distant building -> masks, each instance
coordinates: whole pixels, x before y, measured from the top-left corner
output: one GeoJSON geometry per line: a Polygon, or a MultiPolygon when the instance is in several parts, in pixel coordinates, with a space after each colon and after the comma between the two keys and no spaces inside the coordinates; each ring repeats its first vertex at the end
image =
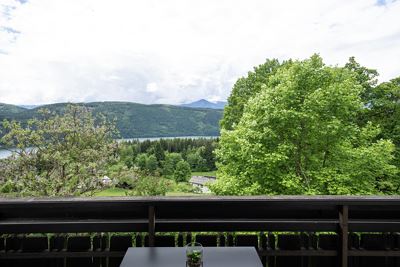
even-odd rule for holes
{"type": "Polygon", "coordinates": [[[208,184],[213,183],[216,181],[216,177],[212,176],[192,176],[190,180],[189,181],[190,184],[199,188],[202,192],[203,193],[209,193],[211,192],[207,186],[205,185],[208,184]]]}
{"type": "Polygon", "coordinates": [[[105,177],[101,178],[101,184],[105,186],[108,186],[112,184],[112,182],[111,178],[107,177],[109,176],[103,176],[105,177]]]}

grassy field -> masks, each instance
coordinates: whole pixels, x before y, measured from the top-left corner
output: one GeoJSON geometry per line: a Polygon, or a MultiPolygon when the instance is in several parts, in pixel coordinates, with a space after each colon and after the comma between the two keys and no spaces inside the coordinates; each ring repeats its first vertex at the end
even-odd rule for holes
{"type": "MultiPolygon", "coordinates": [[[[103,190],[96,193],[94,196],[103,197],[122,196],[126,196],[125,192],[127,192],[127,190],[119,188],[109,188],[104,190],[103,190]]],[[[177,192],[171,191],[173,192],[167,192],[166,196],[198,196],[203,195],[205,194],[201,194],[182,192],[177,192]]]]}
{"type": "Polygon", "coordinates": [[[95,194],[94,196],[126,196],[124,193],[128,191],[126,189],[118,188],[110,188],[103,190],[96,193],[95,194]]]}

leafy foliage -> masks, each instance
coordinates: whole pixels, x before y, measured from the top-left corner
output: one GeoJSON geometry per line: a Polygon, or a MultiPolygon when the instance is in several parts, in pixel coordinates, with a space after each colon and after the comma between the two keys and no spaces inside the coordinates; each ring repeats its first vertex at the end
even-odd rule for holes
{"type": "Polygon", "coordinates": [[[5,146],[18,148],[11,157],[3,160],[0,166],[0,180],[7,185],[7,190],[15,192],[20,195],[59,196],[78,195],[92,192],[101,185],[99,179],[104,175],[108,164],[113,161],[117,147],[115,142],[112,138],[116,133],[114,125],[100,115],[95,119],[87,108],[75,105],[69,105],[63,115],[58,115],[45,109],[40,110],[41,119],[35,118],[28,121],[26,126],[22,126],[19,122],[4,120],[3,125],[5,133],[0,142],[5,146]]]}
{"type": "Polygon", "coordinates": [[[364,89],[361,96],[365,107],[359,115],[359,124],[365,125],[370,121],[380,126],[381,130],[380,134],[378,134],[376,140],[383,138],[384,139],[392,140],[396,147],[394,163],[398,167],[400,167],[400,77],[391,80],[377,85],[378,72],[376,70],[367,68],[359,64],[354,57],[351,57],[345,67],[355,73],[357,79],[364,89]]]}
{"type": "Polygon", "coordinates": [[[180,153],[167,153],[165,161],[163,164],[164,167],[163,172],[164,175],[173,175],[178,163],[179,162],[183,161],[183,159],[180,153]]]}
{"type": "Polygon", "coordinates": [[[377,80],[378,74],[377,70],[371,69],[365,67],[360,65],[355,59],[354,57],[350,57],[348,62],[345,64],[345,68],[346,68],[350,70],[354,73],[355,73],[355,77],[356,79],[363,88],[363,90],[360,95],[365,104],[368,105],[369,102],[371,97],[372,91],[376,84],[377,84],[377,80]]]}
{"type": "Polygon", "coordinates": [[[190,165],[186,161],[180,160],[176,165],[176,167],[173,175],[176,182],[188,182],[190,178],[191,172],[190,165]]]}
{"type": "Polygon", "coordinates": [[[136,190],[132,191],[133,195],[149,196],[164,196],[169,189],[171,185],[171,184],[168,180],[158,176],[150,175],[141,175],[139,179],[138,178],[135,185],[135,189],[136,190]]]}
{"type": "Polygon", "coordinates": [[[394,163],[400,169],[400,77],[399,77],[387,82],[382,83],[372,89],[370,96],[370,107],[367,111],[368,118],[375,124],[380,126],[381,130],[377,138],[390,139],[396,146],[394,163]]]}
{"type": "Polygon", "coordinates": [[[192,150],[188,152],[186,156],[188,164],[189,164],[191,169],[197,171],[204,171],[208,169],[206,165],[206,161],[200,154],[198,150],[192,150]]]}
{"type": "Polygon", "coordinates": [[[138,155],[138,156],[136,160],[137,166],[142,170],[146,170],[147,164],[147,155],[145,154],[142,154],[138,155]]]}
{"type": "Polygon", "coordinates": [[[158,164],[158,163],[157,159],[155,155],[149,155],[146,160],[146,168],[149,172],[153,173],[157,170],[158,164]]]}
{"type": "Polygon", "coordinates": [[[213,139],[201,138],[197,139],[185,138],[176,138],[172,139],[163,139],[151,141],[129,141],[119,143],[118,152],[119,158],[117,162],[109,166],[107,175],[116,179],[116,187],[129,190],[129,195],[164,195],[168,191],[173,189],[173,193],[199,193],[198,188],[192,187],[188,182],[193,170],[198,171],[209,171],[207,161],[211,161],[210,165],[215,169],[215,158],[213,154],[213,150],[216,146],[218,139],[213,139]]]}
{"type": "MultiPolygon", "coordinates": [[[[377,138],[381,132],[378,125],[368,122],[363,125],[359,124],[359,114],[365,110],[365,87],[359,83],[359,77],[347,68],[325,66],[319,56],[315,55],[308,60],[291,62],[278,68],[274,74],[266,73],[262,84],[250,83],[254,87],[252,96],[245,104],[243,113],[237,125],[233,124],[222,131],[220,147],[217,151],[218,161],[218,181],[210,187],[215,193],[223,195],[271,194],[394,194],[399,192],[400,182],[397,169],[392,163],[395,147],[391,141],[377,138]]],[[[233,106],[224,110],[224,118],[231,116],[233,106]]],[[[247,84],[245,79],[240,82],[247,84]]]]}
{"type": "Polygon", "coordinates": [[[200,251],[193,251],[189,253],[187,253],[187,258],[188,266],[191,267],[199,267],[201,266],[202,256],[202,252],[200,251]]]}
{"type": "Polygon", "coordinates": [[[141,170],[145,170],[151,173],[157,172],[166,176],[173,176],[177,163],[183,160],[188,162],[192,171],[211,171],[216,169],[214,150],[217,145],[218,139],[214,139],[200,138],[196,139],[188,138],[176,138],[172,139],[163,139],[152,141],[142,141],[144,142],[134,141],[124,142],[120,143],[119,148],[120,162],[122,162],[129,168],[136,166],[141,170]],[[150,169],[148,162],[150,156],[154,156],[157,162],[157,168],[154,168],[154,158],[151,159],[153,165],[150,169]]]}
{"type": "Polygon", "coordinates": [[[242,116],[245,106],[251,97],[255,96],[261,89],[262,87],[269,79],[281,66],[285,65],[290,64],[291,61],[281,63],[276,59],[267,59],[265,63],[255,67],[253,72],[249,72],[247,78],[241,78],[236,82],[228,99],[228,104],[224,110],[223,117],[220,123],[222,129],[232,130],[239,122],[242,116]]]}

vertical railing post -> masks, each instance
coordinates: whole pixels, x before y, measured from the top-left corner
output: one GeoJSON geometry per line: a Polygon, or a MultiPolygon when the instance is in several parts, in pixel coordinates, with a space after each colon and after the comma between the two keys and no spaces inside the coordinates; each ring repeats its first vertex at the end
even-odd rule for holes
{"type": "Polygon", "coordinates": [[[339,208],[339,213],[340,233],[340,249],[339,254],[341,258],[340,261],[341,262],[340,266],[343,267],[348,267],[348,205],[344,205],[339,208]]]}
{"type": "MultiPolygon", "coordinates": [[[[262,252],[265,252],[267,247],[267,240],[266,236],[264,232],[260,232],[259,235],[259,241],[258,250],[262,252]]],[[[267,266],[267,257],[265,256],[260,256],[262,262],[262,266],[267,266]]]]}
{"type": "Polygon", "coordinates": [[[148,233],[149,247],[154,247],[155,243],[155,207],[152,205],[148,207],[148,233]]]}

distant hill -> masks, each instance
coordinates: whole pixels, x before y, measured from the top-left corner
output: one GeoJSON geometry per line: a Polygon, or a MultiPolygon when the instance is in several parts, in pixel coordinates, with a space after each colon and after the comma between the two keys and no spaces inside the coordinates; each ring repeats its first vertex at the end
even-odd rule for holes
{"type": "Polygon", "coordinates": [[[224,109],[224,107],[227,103],[228,102],[221,101],[215,102],[211,102],[204,99],[203,99],[190,103],[180,105],[184,107],[197,108],[201,108],[218,109],[224,109]]]}
{"type": "MultiPolygon", "coordinates": [[[[149,105],[127,102],[94,102],[92,103],[84,103],[80,104],[90,108],[95,116],[98,113],[102,113],[110,119],[116,119],[116,125],[120,132],[122,138],[158,137],[177,136],[210,136],[219,135],[219,121],[222,116],[222,110],[195,108],[167,105],[149,105]]],[[[38,109],[45,108],[61,114],[69,103],[57,103],[28,109],[14,105],[0,104],[0,122],[4,119],[9,119],[25,122],[29,119],[37,115],[38,109]]]]}
{"type": "MultiPolygon", "coordinates": [[[[0,104],[0,114],[14,114],[18,114],[18,113],[26,111],[26,109],[22,107],[14,105],[7,104],[1,103],[0,104]]],[[[2,116],[0,115],[0,119],[2,116]]]]}

